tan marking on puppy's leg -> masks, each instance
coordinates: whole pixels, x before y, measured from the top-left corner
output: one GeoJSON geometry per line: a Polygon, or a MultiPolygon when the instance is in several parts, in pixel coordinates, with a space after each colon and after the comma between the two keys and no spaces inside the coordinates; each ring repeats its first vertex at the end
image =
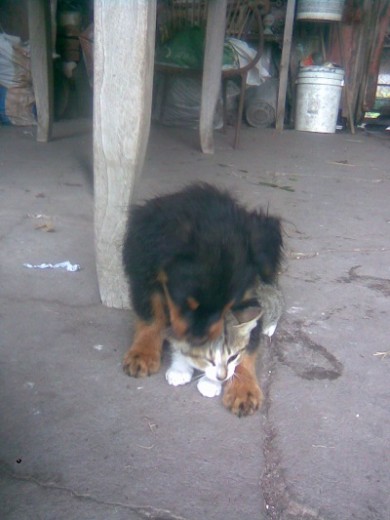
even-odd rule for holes
{"type": "Polygon", "coordinates": [[[187,303],[189,307],[192,311],[195,311],[199,306],[199,302],[194,298],[190,296],[190,297],[187,298],[187,303]]]}
{"type": "Polygon", "coordinates": [[[162,347],[166,322],[163,300],[161,295],[157,294],[152,297],[152,304],[154,317],[153,321],[149,323],[139,320],[137,321],[135,334],[133,342],[123,359],[123,369],[129,375],[136,377],[144,377],[152,374],[158,372],[161,362],[162,347]]]}
{"type": "Polygon", "coordinates": [[[257,353],[252,354],[246,354],[241,362],[236,368],[233,377],[225,384],[223,398],[223,405],[239,417],[250,415],[254,413],[261,405],[263,400],[263,395],[257,380],[256,371],[256,361],[257,353]]]}
{"type": "Polygon", "coordinates": [[[170,317],[171,325],[174,331],[177,338],[180,339],[184,338],[188,330],[188,323],[181,315],[180,310],[173,302],[170,298],[167,301],[170,317]]]}
{"type": "MultiPolygon", "coordinates": [[[[168,280],[167,274],[163,270],[159,272],[157,276],[157,281],[161,283],[162,285],[166,285],[168,280]]],[[[165,288],[164,289],[165,291],[165,288]]]]}
{"type": "MultiPolygon", "coordinates": [[[[188,331],[188,323],[181,315],[180,309],[176,305],[173,301],[169,293],[165,280],[162,284],[169,312],[170,322],[175,334],[178,339],[182,339],[188,331]]],[[[162,280],[162,276],[166,274],[162,272],[163,273],[159,275],[162,280]]]]}

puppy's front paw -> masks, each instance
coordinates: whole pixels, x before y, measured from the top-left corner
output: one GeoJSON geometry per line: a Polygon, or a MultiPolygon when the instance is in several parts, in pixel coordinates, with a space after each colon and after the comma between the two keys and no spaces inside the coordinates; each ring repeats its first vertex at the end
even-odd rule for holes
{"type": "Polygon", "coordinates": [[[192,377],[192,370],[188,369],[178,369],[171,366],[166,372],[165,376],[167,381],[171,385],[176,386],[183,385],[191,381],[192,377]]]}
{"type": "Polygon", "coordinates": [[[208,397],[212,397],[219,396],[221,392],[222,384],[216,381],[213,381],[204,376],[197,382],[197,387],[199,391],[203,396],[208,397]]]}
{"type": "Polygon", "coordinates": [[[131,347],[124,357],[123,362],[123,370],[129,375],[135,377],[144,377],[159,372],[161,361],[161,355],[159,351],[149,349],[145,350],[135,347],[131,347]]]}
{"type": "Polygon", "coordinates": [[[241,381],[236,377],[234,377],[226,383],[223,398],[223,403],[226,408],[239,417],[251,415],[261,406],[263,399],[262,391],[254,378],[247,378],[243,381],[241,381]]]}

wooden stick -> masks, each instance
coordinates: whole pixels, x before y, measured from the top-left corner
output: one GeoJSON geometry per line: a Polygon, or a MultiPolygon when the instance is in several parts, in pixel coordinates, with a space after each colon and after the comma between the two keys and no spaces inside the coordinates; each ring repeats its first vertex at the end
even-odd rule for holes
{"type": "Polygon", "coordinates": [[[280,64],[278,100],[277,101],[276,124],[276,129],[280,131],[283,130],[284,125],[285,107],[287,89],[288,77],[290,58],[292,38],[294,17],[296,0],[288,0],[286,14],[283,42],[282,56],[280,64]]]}

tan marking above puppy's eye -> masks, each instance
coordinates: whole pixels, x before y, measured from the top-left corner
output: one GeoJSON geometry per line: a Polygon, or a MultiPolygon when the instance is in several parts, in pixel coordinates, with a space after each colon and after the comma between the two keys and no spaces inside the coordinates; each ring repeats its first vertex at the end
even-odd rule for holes
{"type": "Polygon", "coordinates": [[[167,274],[163,271],[160,271],[157,275],[157,281],[163,284],[166,284],[168,280],[167,274]]]}
{"type": "Polygon", "coordinates": [[[225,315],[231,308],[235,302],[233,299],[231,302],[229,302],[223,309],[222,314],[223,318],[225,315]]]}
{"type": "Polygon", "coordinates": [[[199,303],[196,299],[192,297],[188,297],[187,300],[188,307],[193,311],[194,311],[198,308],[200,304],[199,303]]]}

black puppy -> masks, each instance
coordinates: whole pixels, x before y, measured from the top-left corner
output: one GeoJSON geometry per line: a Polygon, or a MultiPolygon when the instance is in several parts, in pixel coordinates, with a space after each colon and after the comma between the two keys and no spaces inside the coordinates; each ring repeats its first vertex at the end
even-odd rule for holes
{"type": "MultiPolygon", "coordinates": [[[[169,326],[178,339],[183,338],[195,345],[200,345],[219,336],[222,332],[224,315],[230,309],[252,297],[252,289],[257,277],[266,282],[273,282],[279,269],[282,253],[282,239],[280,219],[258,212],[250,212],[241,206],[227,193],[207,184],[194,184],[176,193],[155,198],[142,205],[133,207],[130,214],[123,252],[124,267],[130,282],[132,302],[138,318],[134,340],[124,359],[124,370],[132,376],[145,376],[159,371],[165,329],[169,326]]],[[[232,379],[232,384],[225,389],[224,398],[226,407],[245,406],[245,401],[250,400],[249,407],[257,408],[262,397],[254,373],[254,356],[248,355],[236,370],[240,369],[243,377],[232,379]],[[247,382],[242,389],[240,383],[247,382]]]]}

